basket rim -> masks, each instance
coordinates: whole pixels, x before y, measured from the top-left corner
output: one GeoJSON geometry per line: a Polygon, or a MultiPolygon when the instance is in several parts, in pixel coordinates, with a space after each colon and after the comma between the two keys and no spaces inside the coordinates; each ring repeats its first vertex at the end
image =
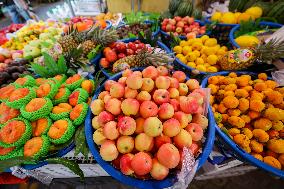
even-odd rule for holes
{"type": "MultiPolygon", "coordinates": [[[[231,149],[232,150],[238,154],[243,160],[245,160],[251,164],[266,171],[271,173],[283,179],[284,179],[284,171],[273,167],[257,159],[248,153],[246,152],[229,138],[218,126],[214,120],[214,123],[216,132],[222,139],[222,140],[226,142],[231,149]]],[[[228,71],[223,71],[221,72],[217,72],[213,74],[211,74],[205,77],[202,81],[201,86],[203,87],[207,87],[208,81],[209,78],[213,76],[220,75],[226,76],[227,75],[232,72],[228,71]]],[[[253,72],[243,71],[236,71],[235,73],[239,74],[237,75],[243,74],[247,74],[255,76],[257,76],[257,73],[253,72]]],[[[211,106],[209,106],[209,110],[213,115],[213,112],[211,106]]],[[[269,78],[267,79],[272,79],[270,78],[269,78]]]]}
{"type": "MultiPolygon", "coordinates": [[[[240,48],[240,46],[236,43],[234,35],[237,30],[239,30],[240,26],[241,25],[236,25],[236,26],[232,28],[229,34],[229,38],[230,42],[233,46],[233,47],[240,48]]],[[[283,26],[282,24],[271,22],[269,22],[263,21],[258,24],[265,26],[269,26],[277,28],[279,28],[283,26]]]]}
{"type": "MultiPolygon", "coordinates": [[[[153,180],[154,179],[148,180],[143,180],[137,179],[133,177],[127,176],[123,174],[109,163],[103,160],[100,155],[96,145],[93,140],[93,134],[94,130],[91,123],[91,118],[92,114],[90,108],[89,108],[87,116],[85,122],[85,133],[88,145],[91,152],[98,164],[110,175],[121,182],[128,185],[134,186],[140,188],[163,188],[172,186],[177,177],[172,175],[165,179],[161,181],[153,180]]],[[[208,112],[208,116],[209,124],[207,130],[207,135],[203,150],[197,159],[199,160],[198,165],[198,170],[204,164],[212,150],[214,142],[215,137],[215,133],[214,122],[212,119],[212,113],[208,112]]],[[[96,99],[100,92],[104,90],[104,84],[99,87],[96,91],[92,99],[92,101],[96,99]]],[[[122,76],[122,71],[109,78],[109,80],[117,80],[122,76]]],[[[131,70],[142,70],[145,68],[141,67],[133,69],[131,70]]]]}

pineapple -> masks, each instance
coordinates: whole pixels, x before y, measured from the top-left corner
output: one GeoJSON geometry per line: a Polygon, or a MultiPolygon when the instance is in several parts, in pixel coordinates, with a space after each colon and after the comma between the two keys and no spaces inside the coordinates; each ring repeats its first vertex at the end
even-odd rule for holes
{"type": "Polygon", "coordinates": [[[118,36],[116,30],[101,30],[100,27],[94,27],[86,34],[92,37],[90,38],[96,43],[94,44],[99,44],[103,46],[107,46],[112,43],[118,40],[118,36]]]}
{"type": "Polygon", "coordinates": [[[96,47],[96,44],[91,40],[86,40],[88,41],[84,41],[81,45],[82,49],[83,57],[86,57],[90,51],[96,47]]]}
{"type": "Polygon", "coordinates": [[[144,49],[139,52],[139,53],[135,55],[131,55],[118,60],[113,64],[113,72],[118,72],[129,68],[136,67],[141,67],[150,65],[159,66],[166,66],[170,63],[172,63],[174,59],[170,56],[164,52],[158,51],[160,52],[155,51],[155,49],[150,52],[146,49],[144,49]]]}
{"type": "Polygon", "coordinates": [[[238,70],[245,69],[250,66],[256,61],[271,63],[273,59],[274,60],[284,57],[284,40],[280,41],[280,40],[273,39],[268,42],[269,43],[257,45],[256,47],[248,49],[238,49],[229,51],[228,53],[221,58],[219,62],[222,69],[225,70],[238,70]]]}

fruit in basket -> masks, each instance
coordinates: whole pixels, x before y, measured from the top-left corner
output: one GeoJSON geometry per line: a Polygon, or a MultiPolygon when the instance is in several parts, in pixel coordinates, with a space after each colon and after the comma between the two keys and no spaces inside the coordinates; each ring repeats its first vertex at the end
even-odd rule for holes
{"type": "Polygon", "coordinates": [[[36,137],[32,138],[25,143],[24,148],[24,156],[27,157],[32,157],[36,159],[40,158],[38,157],[43,157],[47,155],[48,154],[48,150],[50,143],[47,137],[46,136],[42,136],[40,137],[36,137]]]}
{"type": "Polygon", "coordinates": [[[253,64],[256,60],[264,62],[270,62],[273,60],[280,59],[278,58],[284,57],[284,55],[282,51],[284,40],[280,41],[280,40],[273,39],[268,42],[268,43],[264,44],[260,44],[253,48],[249,49],[239,49],[230,51],[220,58],[220,65],[223,70],[238,70],[245,69],[253,64]],[[276,49],[272,51],[271,50],[271,49],[276,49]]]}
{"type": "MultiPolygon", "coordinates": [[[[278,162],[277,157],[284,152],[283,149],[283,140],[279,133],[280,129],[283,129],[283,120],[284,116],[282,108],[275,108],[273,104],[283,103],[283,96],[278,94],[281,88],[275,90],[276,82],[267,79],[267,75],[263,73],[259,74],[256,79],[249,75],[242,75],[238,76],[232,72],[227,76],[213,76],[208,79],[209,87],[215,86],[217,89],[213,96],[212,106],[215,113],[222,117],[218,123],[219,127],[228,129],[228,134],[234,141],[236,143],[248,153],[252,154],[256,158],[277,168],[281,169],[281,164],[276,162],[278,162]],[[232,105],[232,98],[234,95],[234,101],[238,100],[239,102],[238,106],[233,108],[231,107],[226,108],[223,101],[230,96],[230,104],[228,100],[225,105],[232,105]],[[235,82],[236,86],[232,87],[228,87],[228,82],[235,82]],[[227,92],[223,93],[221,87],[222,85],[227,88],[227,92]],[[223,94],[229,94],[224,98],[223,94]],[[227,87],[223,85],[227,83],[227,87]]],[[[192,122],[195,122],[194,117],[192,122]]]]}
{"type": "Polygon", "coordinates": [[[241,47],[243,48],[246,47],[252,47],[258,45],[260,42],[258,38],[254,36],[242,35],[244,36],[240,36],[235,39],[236,43],[241,47]]]}
{"type": "Polygon", "coordinates": [[[51,125],[52,122],[50,118],[46,117],[47,118],[41,118],[35,121],[31,122],[32,128],[32,132],[34,137],[37,137],[47,133],[48,130],[51,125]]]}
{"type": "Polygon", "coordinates": [[[3,101],[0,105],[0,124],[3,124],[9,120],[12,119],[16,117],[18,117],[19,113],[20,114],[19,110],[8,107],[3,101]]]}
{"type": "Polygon", "coordinates": [[[179,164],[181,160],[179,151],[186,147],[192,149],[195,155],[200,147],[199,143],[208,124],[207,118],[196,114],[203,111],[202,104],[203,106],[205,93],[195,85],[199,82],[193,80],[194,86],[191,94],[188,89],[182,94],[186,96],[179,96],[171,99],[169,90],[174,89],[178,90],[181,84],[186,86],[186,78],[184,72],[175,72],[174,77],[165,72],[165,68],[157,68],[150,66],[143,72],[126,70],[122,75],[118,82],[109,80],[105,84],[105,91],[101,91],[97,99],[91,103],[99,105],[90,107],[97,108],[94,112],[96,116],[99,111],[103,111],[92,119],[92,126],[96,130],[93,135],[94,141],[98,146],[101,155],[104,160],[109,161],[125,175],[130,175],[134,173],[137,176],[146,176],[149,172],[153,179],[163,180],[169,173],[169,169],[176,168],[179,164]],[[113,86],[118,84],[124,88],[124,95],[118,99],[110,97],[104,104],[104,99],[108,96],[113,86]],[[194,112],[191,107],[189,112],[185,113],[180,105],[183,97],[188,99],[188,106],[194,106],[194,112]],[[150,81],[149,88],[143,86],[143,80],[150,81]],[[151,98],[143,98],[144,94],[151,98]],[[149,92],[143,91],[145,87],[149,92]],[[193,126],[188,126],[191,121],[193,126]],[[194,123],[192,117],[195,116],[194,123]]]}
{"type": "Polygon", "coordinates": [[[253,7],[248,8],[245,12],[246,12],[246,13],[251,15],[255,18],[260,18],[262,15],[263,11],[261,7],[255,6],[253,7]]]}

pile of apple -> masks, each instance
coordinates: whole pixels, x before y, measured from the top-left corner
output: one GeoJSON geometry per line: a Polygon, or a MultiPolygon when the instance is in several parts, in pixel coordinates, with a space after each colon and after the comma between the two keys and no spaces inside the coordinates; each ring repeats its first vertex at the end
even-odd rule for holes
{"type": "Polygon", "coordinates": [[[206,30],[206,26],[199,26],[201,25],[197,22],[195,22],[193,17],[186,16],[186,17],[175,16],[174,18],[167,18],[162,21],[161,28],[164,31],[168,33],[173,32],[174,35],[178,35],[187,36],[187,38],[192,38],[192,36],[200,35],[205,34],[206,30]]]}
{"type": "Polygon", "coordinates": [[[147,45],[138,40],[135,40],[137,41],[127,43],[121,42],[116,42],[111,45],[111,46],[104,48],[103,52],[104,58],[103,57],[100,61],[100,65],[104,68],[108,68],[111,67],[111,63],[113,63],[120,59],[125,57],[128,56],[137,54],[139,51],[140,50],[145,48],[146,46],[147,45]]]}
{"type": "Polygon", "coordinates": [[[184,147],[189,148],[196,157],[200,151],[203,134],[208,125],[208,121],[206,117],[202,115],[205,93],[200,87],[198,81],[194,79],[190,79],[186,81],[186,76],[184,72],[180,71],[175,71],[170,77],[168,69],[162,66],[157,68],[150,66],[141,71],[136,71],[126,70],[122,73],[122,77],[117,81],[107,80],[104,86],[105,90],[98,95],[98,98],[91,103],[91,109],[94,116],[92,120],[92,125],[95,130],[93,137],[94,141],[98,146],[102,159],[109,162],[124,174],[133,176],[143,179],[151,179],[162,180],[166,178],[170,171],[179,170],[182,165],[184,147]]]}

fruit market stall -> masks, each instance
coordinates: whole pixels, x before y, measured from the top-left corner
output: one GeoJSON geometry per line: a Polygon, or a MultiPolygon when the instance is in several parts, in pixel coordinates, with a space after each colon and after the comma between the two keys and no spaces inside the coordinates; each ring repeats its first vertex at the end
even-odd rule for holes
{"type": "Polygon", "coordinates": [[[284,53],[283,20],[280,14],[282,9],[274,5],[278,3],[234,1],[226,2],[223,10],[211,9],[207,11],[208,6],[187,0],[170,0],[168,10],[163,13],[134,12],[123,14],[104,12],[93,17],[77,16],[72,17],[66,13],[66,17],[51,19],[44,21],[29,21],[23,25],[12,25],[2,30],[0,54],[0,172],[10,173],[20,178],[31,177],[49,185],[53,178],[63,178],[78,177],[83,181],[87,177],[111,176],[119,182],[133,187],[144,188],[187,188],[193,179],[200,180],[240,175],[256,169],[263,170],[277,178],[284,179],[284,73],[278,65],[283,63],[284,53]]]}

